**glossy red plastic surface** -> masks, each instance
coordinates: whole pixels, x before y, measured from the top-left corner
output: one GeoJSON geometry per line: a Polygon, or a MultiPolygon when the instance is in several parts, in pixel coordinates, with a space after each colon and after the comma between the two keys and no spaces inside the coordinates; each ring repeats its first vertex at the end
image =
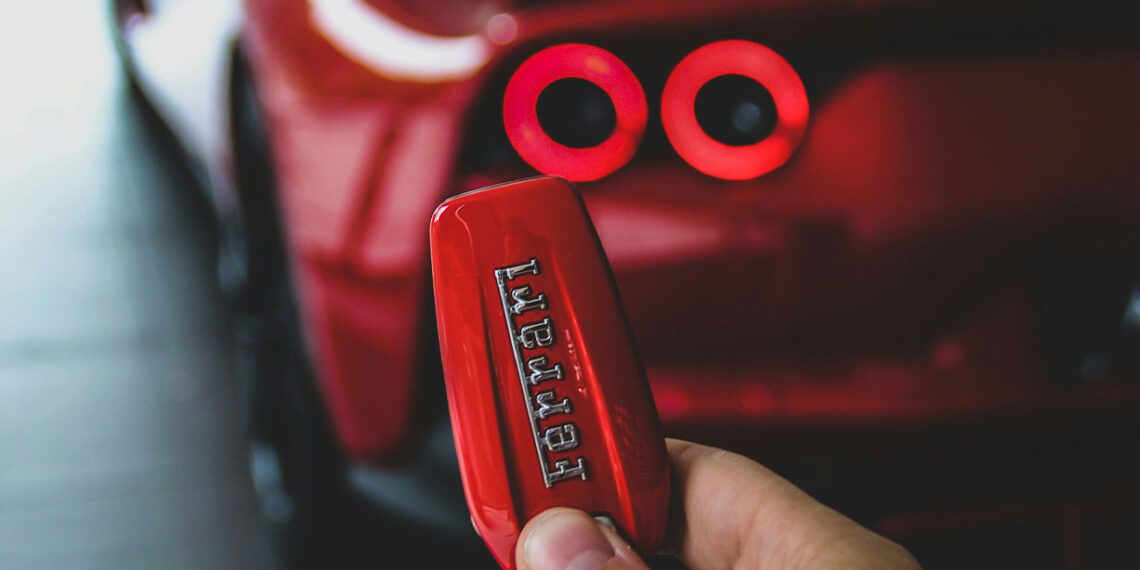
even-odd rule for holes
{"type": "Polygon", "coordinates": [[[606,260],[583,204],[569,183],[555,178],[536,178],[472,192],[447,200],[436,212],[431,225],[432,262],[441,348],[454,436],[473,523],[500,563],[511,567],[519,531],[529,518],[552,506],[570,506],[610,518],[641,552],[654,552],[664,538],[670,481],[663,440],[642,366],[636,354],[606,260]]]}
{"type": "Polygon", "coordinates": [[[758,177],[781,166],[790,158],[802,139],[807,125],[809,110],[808,100],[802,81],[789,63],[772,49],[756,43],[740,40],[724,40],[705,45],[685,57],[671,73],[662,94],[661,112],[665,131],[673,147],[684,160],[698,170],[708,175],[731,180],[745,180],[758,177]],[[777,122],[772,132],[762,140],[747,146],[729,146],[710,137],[698,123],[694,109],[697,93],[710,79],[731,74],[746,76],[763,85],[773,97],[777,113],[777,122]]]}
{"type": "Polygon", "coordinates": [[[576,181],[590,181],[599,179],[619,169],[633,157],[644,133],[648,115],[646,98],[638,79],[624,63],[610,52],[594,46],[582,44],[561,44],[540,51],[525,61],[514,74],[506,88],[503,111],[505,129],[512,144],[521,157],[540,172],[576,181]],[[539,95],[553,82],[567,78],[578,78],[592,82],[608,94],[613,103],[616,115],[616,125],[609,137],[597,145],[585,148],[572,148],[555,142],[543,129],[536,112],[539,95]]]}

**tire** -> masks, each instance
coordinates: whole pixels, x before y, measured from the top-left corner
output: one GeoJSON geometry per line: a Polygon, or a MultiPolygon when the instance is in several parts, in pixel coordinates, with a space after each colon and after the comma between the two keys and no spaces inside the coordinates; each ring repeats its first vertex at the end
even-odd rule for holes
{"type": "Polygon", "coordinates": [[[233,67],[231,123],[241,210],[222,215],[218,265],[220,283],[232,306],[239,374],[245,387],[250,471],[266,518],[271,522],[292,567],[308,567],[325,564],[348,518],[343,457],[332,435],[305,348],[302,319],[298,309],[290,275],[287,248],[278,213],[273,167],[266,131],[251,72],[237,51],[233,67]]]}

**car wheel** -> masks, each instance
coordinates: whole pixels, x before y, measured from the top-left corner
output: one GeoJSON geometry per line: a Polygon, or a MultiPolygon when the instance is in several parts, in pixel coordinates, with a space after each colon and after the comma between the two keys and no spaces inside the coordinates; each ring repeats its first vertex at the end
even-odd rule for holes
{"type": "Polygon", "coordinates": [[[245,385],[251,475],[266,517],[272,522],[294,567],[317,564],[338,536],[338,528],[347,519],[343,459],[330,430],[307,355],[302,321],[290,277],[287,248],[278,214],[272,161],[253,79],[239,52],[235,57],[232,87],[232,132],[241,209],[222,216],[218,270],[222,287],[233,307],[239,373],[245,385]]]}

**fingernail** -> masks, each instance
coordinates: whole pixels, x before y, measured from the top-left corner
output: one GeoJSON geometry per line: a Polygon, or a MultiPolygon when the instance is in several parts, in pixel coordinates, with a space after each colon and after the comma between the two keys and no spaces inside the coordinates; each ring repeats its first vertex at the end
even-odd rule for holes
{"type": "Polygon", "coordinates": [[[571,510],[559,510],[548,514],[532,529],[524,544],[523,553],[529,567],[538,570],[596,570],[615,557],[615,550],[600,529],[597,522],[583,512],[571,510]]]}

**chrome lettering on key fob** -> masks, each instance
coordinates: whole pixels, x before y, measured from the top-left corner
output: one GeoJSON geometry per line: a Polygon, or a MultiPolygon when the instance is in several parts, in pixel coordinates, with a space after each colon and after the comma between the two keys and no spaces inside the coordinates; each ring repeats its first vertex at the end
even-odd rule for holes
{"type": "Polygon", "coordinates": [[[507,267],[495,269],[494,273],[500,296],[504,317],[510,338],[519,381],[529,412],[529,419],[537,455],[545,485],[548,489],[558,482],[570,479],[588,480],[585,457],[555,458],[551,454],[571,452],[579,446],[579,431],[574,423],[567,421],[540,428],[540,422],[565,415],[572,415],[572,402],[567,398],[559,398],[554,387],[542,386],[542,390],[535,391],[531,388],[548,381],[563,379],[563,366],[557,362],[552,362],[549,354],[529,353],[551,348],[557,343],[556,329],[550,317],[537,313],[549,309],[545,294],[535,291],[531,284],[517,283],[522,277],[540,275],[539,259],[532,258],[525,262],[507,267]]]}

